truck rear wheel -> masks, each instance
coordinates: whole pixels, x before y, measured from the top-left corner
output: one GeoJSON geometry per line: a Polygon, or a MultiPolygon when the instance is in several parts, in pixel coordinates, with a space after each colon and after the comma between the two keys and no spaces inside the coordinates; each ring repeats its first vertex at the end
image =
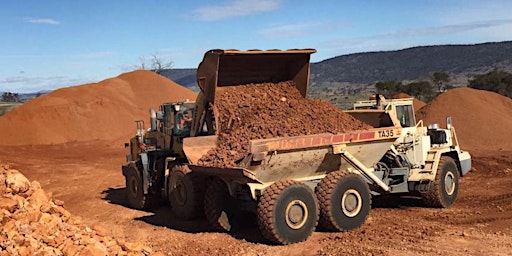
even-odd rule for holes
{"type": "Polygon", "coordinates": [[[172,211],[178,218],[189,220],[194,218],[201,214],[203,209],[204,191],[204,179],[196,174],[191,172],[186,165],[177,165],[171,171],[168,186],[168,196],[172,211]]]}
{"type": "Polygon", "coordinates": [[[158,203],[158,197],[154,195],[149,194],[145,195],[143,190],[143,186],[142,179],[139,173],[132,167],[128,167],[128,168],[125,174],[125,181],[127,193],[128,201],[130,206],[136,209],[143,210],[147,210],[155,207],[158,203]]]}
{"type": "Polygon", "coordinates": [[[427,206],[442,208],[446,208],[454,204],[457,198],[458,194],[458,188],[459,172],[457,166],[455,162],[451,157],[447,156],[441,156],[436,175],[435,180],[433,184],[428,191],[422,194],[424,202],[427,206]]]}
{"type": "Polygon", "coordinates": [[[204,212],[207,219],[214,228],[219,230],[226,231],[231,231],[231,219],[232,207],[229,193],[228,188],[224,182],[220,179],[213,179],[207,187],[205,195],[204,206],[204,212]]]}
{"type": "Polygon", "coordinates": [[[320,207],[320,215],[319,226],[324,229],[331,231],[342,231],[354,229],[359,227],[367,220],[371,206],[371,197],[368,185],[363,179],[356,174],[353,174],[346,171],[336,171],[328,174],[320,181],[316,188],[316,194],[318,198],[320,207]]]}
{"type": "Polygon", "coordinates": [[[257,210],[258,224],[260,230],[263,236],[272,243],[283,244],[289,244],[304,241],[312,234],[318,222],[318,203],[313,191],[309,187],[303,183],[295,181],[278,181],[265,189],[259,201],[257,210]]]}

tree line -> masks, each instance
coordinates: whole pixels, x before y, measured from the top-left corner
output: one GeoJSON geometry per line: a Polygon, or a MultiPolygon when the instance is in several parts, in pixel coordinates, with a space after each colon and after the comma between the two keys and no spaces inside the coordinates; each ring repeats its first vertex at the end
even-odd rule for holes
{"type": "Polygon", "coordinates": [[[433,72],[431,76],[432,83],[426,80],[416,81],[405,84],[400,81],[385,81],[377,82],[375,85],[378,93],[383,95],[387,98],[390,98],[397,94],[401,93],[405,93],[423,101],[429,101],[435,97],[436,95],[449,89],[454,88],[449,84],[450,80],[448,73],[443,72],[433,72]]]}
{"type": "Polygon", "coordinates": [[[8,92],[4,92],[2,95],[1,101],[4,102],[21,102],[20,97],[19,99],[19,94],[17,93],[8,92]]]}
{"type": "Polygon", "coordinates": [[[512,74],[508,73],[509,72],[501,71],[496,69],[485,74],[475,76],[469,83],[468,87],[472,88],[477,89],[492,91],[505,96],[512,98],[512,74]]]}

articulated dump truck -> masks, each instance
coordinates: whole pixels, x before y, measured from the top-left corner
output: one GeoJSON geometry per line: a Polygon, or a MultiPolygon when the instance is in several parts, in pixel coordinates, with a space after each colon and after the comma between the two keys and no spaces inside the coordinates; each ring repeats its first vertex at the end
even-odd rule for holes
{"type": "Polygon", "coordinates": [[[471,169],[471,156],[459,148],[455,130],[448,117],[445,130],[435,124],[425,127],[421,121],[416,122],[411,99],[399,100],[387,100],[379,96],[372,100],[357,102],[347,113],[374,128],[338,134],[320,134],[252,140],[245,158],[236,167],[224,168],[199,165],[199,159],[217,146],[218,122],[216,112],[215,95],[228,87],[253,83],[274,83],[292,80],[303,97],[306,97],[309,77],[310,55],[316,52],[312,49],[263,51],[213,50],[207,52],[197,70],[197,80],[201,90],[195,102],[173,102],[163,104],[158,111],[150,110],[151,124],[147,130],[142,121],[137,121],[137,134],[129,141],[130,153],[122,170],[125,177],[128,197],[131,206],[140,210],[156,206],[162,198],[169,201],[174,217],[190,219],[203,214],[216,229],[229,231],[238,219],[248,213],[255,214],[259,230],[270,243],[289,244],[306,240],[317,227],[328,231],[346,231],[360,227],[368,217],[373,196],[391,194],[416,196],[423,199],[427,206],[448,207],[456,201],[459,187],[459,179],[471,169]]]}

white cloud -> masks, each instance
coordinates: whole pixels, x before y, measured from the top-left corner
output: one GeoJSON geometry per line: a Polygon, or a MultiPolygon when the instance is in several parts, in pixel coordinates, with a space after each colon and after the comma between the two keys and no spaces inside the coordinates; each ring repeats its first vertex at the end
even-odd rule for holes
{"type": "Polygon", "coordinates": [[[213,21],[225,19],[233,17],[242,16],[246,16],[261,13],[274,11],[280,7],[282,0],[233,0],[222,4],[214,6],[201,7],[196,9],[192,12],[192,16],[197,19],[202,20],[209,21],[213,21]]]}
{"type": "Polygon", "coordinates": [[[60,23],[60,22],[54,19],[48,18],[36,18],[26,17],[28,18],[24,18],[24,21],[29,23],[40,24],[57,25],[61,24],[60,23]]]}
{"type": "Polygon", "coordinates": [[[116,53],[111,51],[99,51],[97,52],[93,52],[78,54],[77,57],[89,59],[93,59],[100,58],[108,57],[116,55],[116,53]]]}
{"type": "Polygon", "coordinates": [[[512,24],[512,19],[501,19],[499,20],[484,20],[480,21],[457,24],[429,27],[418,28],[401,30],[387,33],[368,36],[337,39],[327,41],[322,44],[325,47],[338,47],[341,45],[345,45],[349,44],[358,45],[374,42],[381,40],[389,39],[396,42],[399,39],[423,36],[450,35],[462,33],[470,31],[486,29],[486,30],[500,27],[504,25],[512,24]]]}
{"type": "Polygon", "coordinates": [[[57,76],[41,77],[33,76],[35,77],[27,76],[13,76],[0,79],[0,92],[9,92],[28,93],[35,92],[43,90],[51,90],[68,86],[71,86],[93,82],[95,81],[90,78],[73,78],[66,76],[57,76]]]}
{"type": "Polygon", "coordinates": [[[265,38],[291,38],[302,37],[318,33],[319,29],[322,25],[322,22],[311,22],[307,23],[301,23],[281,25],[260,30],[259,34],[265,38]]]}

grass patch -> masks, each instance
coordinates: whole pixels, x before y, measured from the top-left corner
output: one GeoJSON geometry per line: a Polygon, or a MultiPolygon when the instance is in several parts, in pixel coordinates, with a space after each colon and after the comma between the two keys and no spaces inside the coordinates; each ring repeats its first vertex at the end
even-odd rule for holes
{"type": "Polygon", "coordinates": [[[0,102],[0,116],[1,116],[10,111],[18,107],[24,103],[18,102],[0,102]]]}

